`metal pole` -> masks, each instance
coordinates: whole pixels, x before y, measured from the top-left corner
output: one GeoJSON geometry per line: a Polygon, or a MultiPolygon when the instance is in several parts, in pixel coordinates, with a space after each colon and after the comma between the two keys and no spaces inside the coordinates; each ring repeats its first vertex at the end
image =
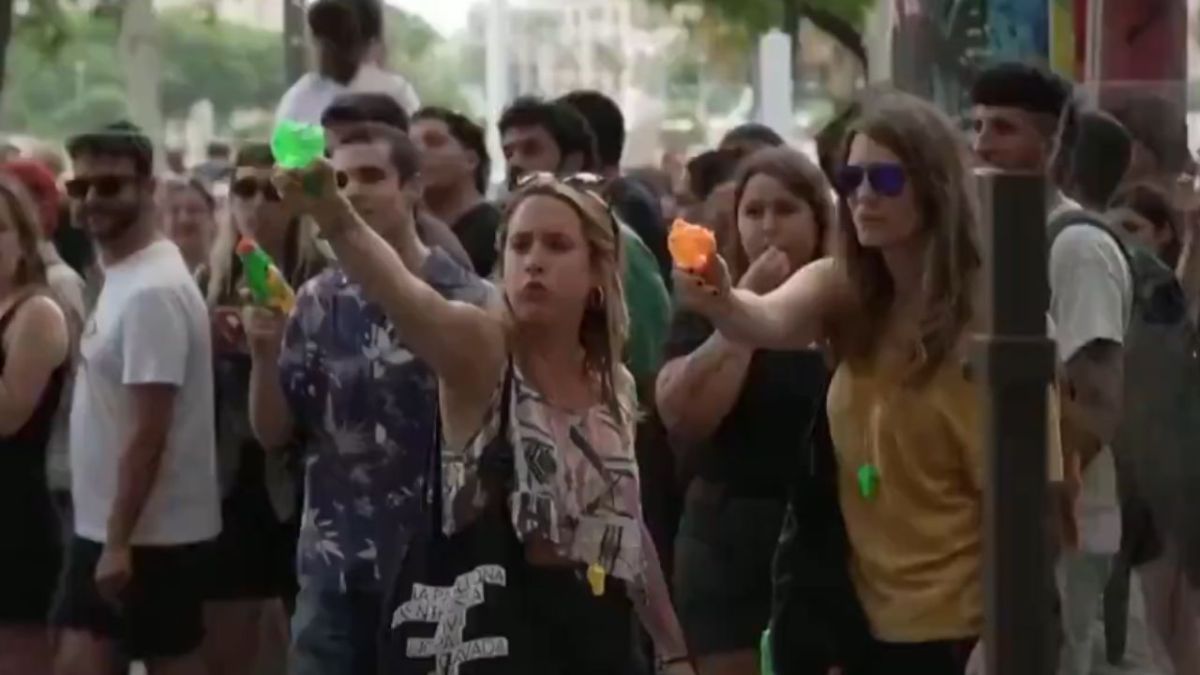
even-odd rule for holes
{"type": "Polygon", "coordinates": [[[503,162],[497,160],[503,156],[498,125],[504,107],[511,97],[509,81],[510,67],[510,41],[507,0],[489,0],[486,15],[486,66],[487,138],[488,152],[493,159],[491,180],[493,184],[502,182],[505,170],[503,162]]]}
{"type": "Polygon", "coordinates": [[[1051,560],[1046,529],[1048,496],[1047,475],[1047,388],[1054,372],[1054,348],[1045,331],[1049,292],[1046,258],[1046,187],[1042,176],[976,171],[981,200],[986,332],[975,339],[975,373],[986,378],[985,398],[988,481],[985,500],[985,562],[987,671],[989,675],[1053,675],[1055,662],[1051,638],[1051,560]]]}
{"type": "Polygon", "coordinates": [[[282,6],[283,14],[283,31],[285,74],[285,87],[289,87],[303,76],[307,69],[308,54],[306,36],[307,32],[306,13],[304,0],[283,0],[282,6]]]}

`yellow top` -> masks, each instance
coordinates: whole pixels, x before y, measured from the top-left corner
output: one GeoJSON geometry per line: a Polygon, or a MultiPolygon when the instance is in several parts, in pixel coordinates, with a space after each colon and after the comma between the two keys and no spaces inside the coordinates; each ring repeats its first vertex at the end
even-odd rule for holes
{"type": "MultiPolygon", "coordinates": [[[[901,384],[900,368],[877,367],[872,363],[843,363],[836,371],[828,393],[828,420],[839,463],[839,498],[851,545],[851,575],[876,639],[900,643],[966,638],[980,635],[983,627],[982,559],[983,547],[983,494],[985,482],[984,418],[980,382],[966,379],[960,358],[952,357],[927,383],[919,387],[901,384]],[[874,496],[866,499],[859,489],[859,471],[867,462],[875,466],[879,477],[874,496]]],[[[1050,441],[1048,457],[1050,480],[1059,481],[1063,475],[1056,399],[1048,394],[1050,441]]]]}

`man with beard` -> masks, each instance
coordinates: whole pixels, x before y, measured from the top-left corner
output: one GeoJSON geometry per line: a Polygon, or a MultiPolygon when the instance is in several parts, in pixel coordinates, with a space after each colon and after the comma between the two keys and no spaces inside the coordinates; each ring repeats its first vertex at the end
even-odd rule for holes
{"type": "Polygon", "coordinates": [[[384,71],[379,64],[382,56],[383,12],[379,0],[317,0],[308,10],[308,23],[314,39],[317,71],[308,73],[295,83],[283,97],[277,110],[276,119],[318,124],[326,108],[341,94],[349,92],[362,93],[371,92],[389,95],[410,115],[420,106],[418,95],[409,82],[397,74],[384,71]]]}
{"type": "Polygon", "coordinates": [[[565,176],[585,172],[595,172],[599,170],[595,136],[585,120],[576,110],[564,104],[545,101],[536,97],[526,96],[515,99],[505,110],[498,123],[507,171],[508,190],[513,191],[518,187],[522,176],[528,173],[547,172],[565,176]]]}
{"type": "MultiPolygon", "coordinates": [[[[293,619],[293,675],[355,675],[374,671],[386,571],[393,565],[403,542],[423,513],[422,484],[437,444],[437,382],[430,368],[413,357],[380,307],[366,299],[361,288],[336,264],[300,288],[291,317],[254,307],[245,321],[252,357],[250,417],[256,437],[267,451],[281,450],[297,437],[304,440],[305,499],[298,552],[300,590],[293,619]]],[[[331,154],[342,188],[361,218],[395,249],[407,266],[445,296],[480,305],[488,298],[488,287],[439,248],[427,247],[418,236],[413,209],[419,197],[417,152],[407,135],[386,125],[368,124],[342,136],[331,154]]]]}
{"type": "Polygon", "coordinates": [[[449,224],[469,254],[476,273],[485,277],[490,274],[497,257],[496,238],[501,219],[500,210],[485,200],[491,165],[483,129],[463,115],[444,108],[428,107],[418,112],[413,121],[412,137],[421,154],[424,202],[434,216],[449,224]]]}
{"type": "Polygon", "coordinates": [[[202,638],[204,544],[220,530],[219,501],[215,465],[213,392],[209,321],[205,303],[176,246],[163,238],[154,217],[155,183],[151,143],[133,124],[120,123],[72,139],[68,145],[76,176],[66,184],[82,224],[98,244],[106,280],[83,334],[70,423],[70,451],[75,523],[52,621],[62,632],[57,673],[87,675],[111,673],[116,654],[145,662],[151,675],[205,673],[197,651],[202,638]]]}

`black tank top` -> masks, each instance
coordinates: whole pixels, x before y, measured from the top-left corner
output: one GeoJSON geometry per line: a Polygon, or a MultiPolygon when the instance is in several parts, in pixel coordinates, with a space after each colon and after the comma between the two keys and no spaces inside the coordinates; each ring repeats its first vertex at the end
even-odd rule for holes
{"type": "MultiPolygon", "coordinates": [[[[59,530],[56,513],[51,499],[46,470],[47,448],[66,378],[68,365],[65,363],[54,370],[29,420],[16,433],[0,438],[0,523],[4,523],[5,536],[0,537],[0,550],[32,550],[58,546],[59,530]]],[[[5,334],[13,318],[28,298],[14,305],[0,320],[0,338],[5,334]]],[[[0,339],[0,373],[5,366],[7,355],[0,339]]]]}

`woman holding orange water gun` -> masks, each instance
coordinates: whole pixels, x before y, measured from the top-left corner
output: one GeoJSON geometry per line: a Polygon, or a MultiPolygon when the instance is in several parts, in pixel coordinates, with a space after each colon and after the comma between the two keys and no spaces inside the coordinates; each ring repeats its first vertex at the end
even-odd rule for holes
{"type": "MultiPolygon", "coordinates": [[[[658,409],[684,464],[692,474],[677,542],[675,581],[680,616],[701,675],[753,675],[758,672],[757,643],[768,622],[771,605],[771,562],[781,525],[790,481],[799,469],[800,447],[808,421],[819,415],[828,377],[824,358],[817,349],[761,350],[725,339],[702,315],[685,311],[678,313],[666,350],[670,360],[660,372],[657,390],[658,409]]],[[[775,289],[794,271],[821,256],[821,243],[834,218],[828,185],[821,171],[798,151],[772,147],[746,158],[735,177],[734,208],[737,237],[729,247],[738,287],[759,295],[775,289]]],[[[677,223],[668,242],[678,266],[712,273],[718,270],[714,234],[698,226],[677,223]]]]}

